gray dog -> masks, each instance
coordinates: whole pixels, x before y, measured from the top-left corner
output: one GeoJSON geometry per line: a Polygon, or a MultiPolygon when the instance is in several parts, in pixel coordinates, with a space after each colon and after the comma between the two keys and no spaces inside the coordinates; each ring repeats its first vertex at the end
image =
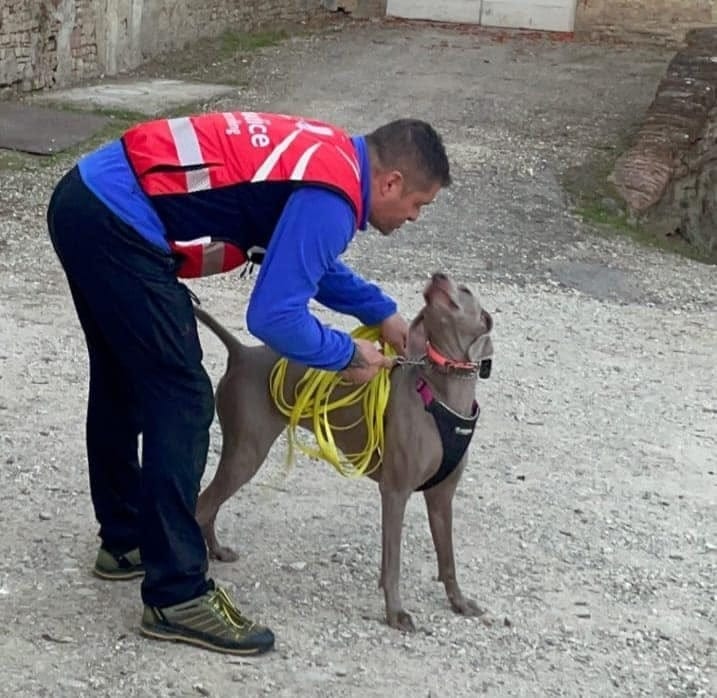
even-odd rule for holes
{"type": "MultiPolygon", "coordinates": [[[[466,455],[479,412],[475,397],[477,376],[487,377],[490,368],[492,319],[467,287],[457,285],[444,274],[434,274],[424,290],[425,305],[410,326],[409,355],[423,357],[417,361],[398,362],[390,377],[390,395],[385,415],[385,446],[381,466],[370,476],[379,483],[382,505],[382,556],[380,584],[384,591],[388,625],[403,630],[414,630],[413,618],[403,609],[399,589],[401,535],[405,508],[411,493],[418,490],[423,492],[438,563],[438,573],[454,612],[475,616],[485,614],[474,602],[464,597],[456,579],[452,533],[452,500],[467,459],[466,455]]],[[[215,533],[215,518],[222,504],[255,475],[288,420],[276,409],[269,391],[269,375],[279,356],[265,346],[246,347],[206,312],[195,307],[196,316],[215,333],[228,349],[227,368],[216,389],[216,407],[223,437],[221,458],[215,476],[199,497],[196,514],[212,557],[226,562],[237,559],[233,550],[220,546],[215,533]]],[[[356,426],[334,432],[337,445],[345,453],[359,452],[366,441],[366,427],[354,406],[331,412],[332,424],[356,426]]],[[[292,396],[295,384],[307,369],[290,361],[284,386],[285,398],[292,396]]],[[[351,388],[337,387],[336,396],[351,388]]]]}

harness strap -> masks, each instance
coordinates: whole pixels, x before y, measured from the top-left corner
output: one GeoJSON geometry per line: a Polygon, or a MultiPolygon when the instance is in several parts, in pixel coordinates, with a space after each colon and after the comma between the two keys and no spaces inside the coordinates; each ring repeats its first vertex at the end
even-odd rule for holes
{"type": "Polygon", "coordinates": [[[473,404],[473,413],[469,418],[455,412],[439,401],[434,398],[431,388],[424,379],[419,379],[416,388],[424,404],[426,411],[431,412],[433,416],[440,435],[443,452],[443,457],[438,470],[433,476],[415,491],[423,491],[434,487],[444,480],[454,471],[461,461],[471,441],[480,412],[480,408],[476,400],[473,404]]]}
{"type": "Polygon", "coordinates": [[[431,404],[434,398],[430,387],[426,381],[420,378],[417,383],[416,389],[423,401],[426,408],[431,404]]]}

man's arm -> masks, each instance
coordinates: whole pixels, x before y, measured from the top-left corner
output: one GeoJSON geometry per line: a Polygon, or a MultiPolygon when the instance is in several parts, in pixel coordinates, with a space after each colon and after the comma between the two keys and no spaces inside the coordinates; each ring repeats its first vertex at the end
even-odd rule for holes
{"type": "Polygon", "coordinates": [[[397,312],[397,305],[395,301],[382,292],[378,286],[368,282],[356,274],[337,258],[320,281],[316,300],[330,309],[356,317],[359,321],[366,325],[376,325],[397,312]]]}
{"type": "Polygon", "coordinates": [[[317,295],[321,281],[347,247],[355,231],[355,217],[351,206],[340,195],[325,189],[304,187],[291,194],[269,244],[247,310],[247,322],[249,331],[280,354],[308,366],[330,370],[343,370],[354,358],[355,345],[349,334],[327,327],[309,312],[308,302],[317,295]]]}

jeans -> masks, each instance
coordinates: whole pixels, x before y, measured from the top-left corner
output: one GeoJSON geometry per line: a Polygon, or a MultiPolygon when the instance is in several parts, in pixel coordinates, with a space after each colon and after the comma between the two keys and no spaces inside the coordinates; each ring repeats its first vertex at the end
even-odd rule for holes
{"type": "Polygon", "coordinates": [[[209,443],[209,428],[214,416],[212,384],[202,364],[202,353],[188,289],[175,277],[176,262],[172,255],[152,245],[114,215],[84,184],[76,167],[61,179],[48,206],[49,235],[65,272],[89,352],[89,390],[86,429],[86,441],[91,496],[103,546],[113,553],[123,553],[139,546],[145,571],[141,597],[146,604],[163,607],[193,598],[208,591],[206,547],[194,514],[209,443]],[[142,436],[141,466],[138,454],[140,432],[142,436]]]}

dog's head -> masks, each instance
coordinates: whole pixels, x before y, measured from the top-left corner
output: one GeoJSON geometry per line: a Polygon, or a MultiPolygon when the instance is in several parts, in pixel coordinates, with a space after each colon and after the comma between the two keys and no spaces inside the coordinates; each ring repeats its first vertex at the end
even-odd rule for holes
{"type": "Polygon", "coordinates": [[[425,352],[427,342],[443,356],[457,362],[467,362],[479,364],[481,368],[480,377],[488,377],[493,349],[490,333],[493,327],[493,319],[467,286],[456,283],[444,273],[434,273],[424,290],[425,305],[411,324],[409,336],[409,355],[416,355],[425,352]]]}

